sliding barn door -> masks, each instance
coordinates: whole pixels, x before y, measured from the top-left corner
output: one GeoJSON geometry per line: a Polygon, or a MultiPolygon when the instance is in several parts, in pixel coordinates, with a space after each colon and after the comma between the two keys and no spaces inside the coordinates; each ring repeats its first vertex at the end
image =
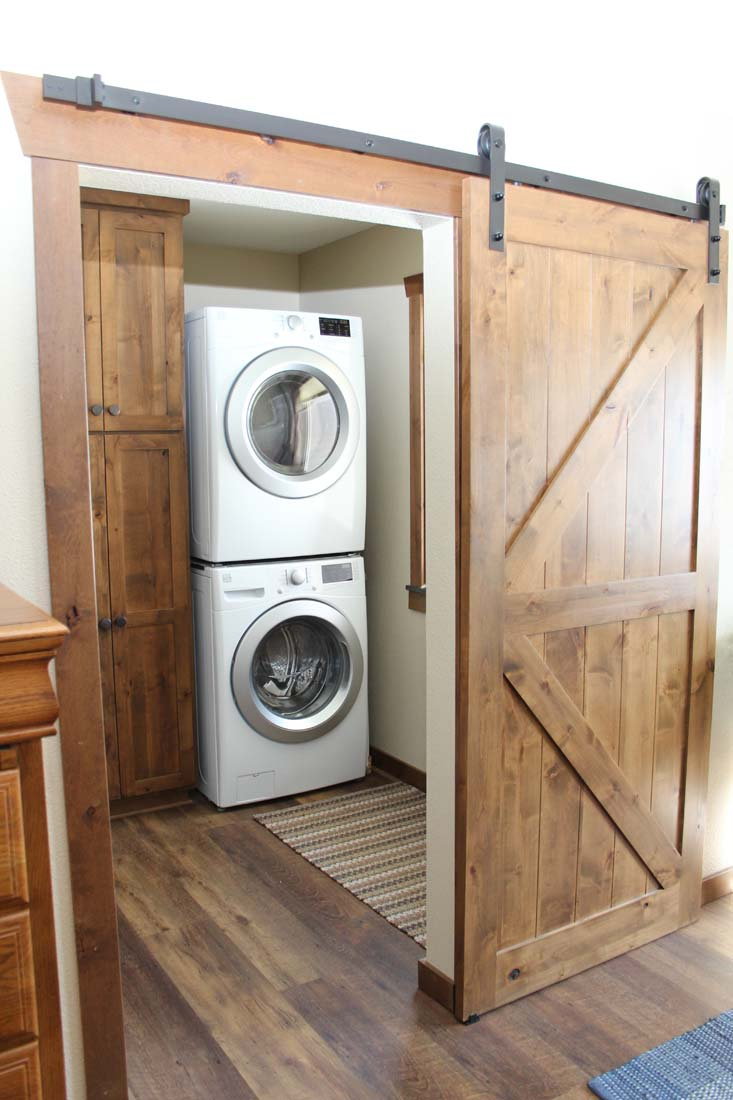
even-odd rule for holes
{"type": "Polygon", "coordinates": [[[462,1019],[516,999],[668,932],[692,920],[699,907],[717,590],[718,482],[726,286],[707,284],[707,225],[524,187],[507,187],[506,251],[489,250],[489,182],[477,178],[465,182],[462,276],[460,700],[458,765],[457,1006],[462,1019]]]}

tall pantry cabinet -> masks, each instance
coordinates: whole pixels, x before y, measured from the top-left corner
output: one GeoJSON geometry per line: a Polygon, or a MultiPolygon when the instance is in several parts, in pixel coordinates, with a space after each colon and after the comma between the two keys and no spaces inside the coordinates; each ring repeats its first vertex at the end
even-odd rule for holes
{"type": "Polygon", "coordinates": [[[193,710],[193,659],[189,565],[187,472],[183,414],[183,303],[182,220],[190,204],[179,200],[101,190],[81,189],[88,420],[98,620],[109,794],[112,800],[184,789],[195,781],[193,710]]]}

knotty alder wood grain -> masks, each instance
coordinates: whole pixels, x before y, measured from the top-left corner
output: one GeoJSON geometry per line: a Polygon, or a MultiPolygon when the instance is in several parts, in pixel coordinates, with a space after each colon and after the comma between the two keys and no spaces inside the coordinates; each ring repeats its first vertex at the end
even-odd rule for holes
{"type": "Polygon", "coordinates": [[[723,401],[725,368],[726,292],[728,273],[728,253],[726,247],[721,264],[720,296],[711,294],[711,287],[706,287],[701,331],[702,377],[699,430],[703,439],[699,448],[698,510],[695,549],[698,580],[697,610],[693,627],[689,715],[686,761],[686,794],[682,844],[687,857],[681,885],[681,919],[691,919],[699,911],[708,767],[713,684],[718,577],[720,494],[720,466],[719,457],[723,434],[723,401]]]}
{"type": "MultiPolygon", "coordinates": [[[[91,496],[94,543],[94,560],[98,623],[104,618],[112,620],[112,608],[110,598],[105,450],[105,436],[100,432],[89,433],[91,496]]],[[[100,657],[100,667],[109,799],[118,799],[121,794],[117,720],[114,673],[113,638],[112,629],[104,630],[100,628],[98,638],[100,657]]]]}
{"type": "Polygon", "coordinates": [[[193,697],[188,556],[188,521],[185,446],[182,432],[168,433],[107,434],[105,439],[110,593],[114,662],[114,684],[121,795],[128,796],[184,787],[195,780],[193,718],[193,697]],[[126,625],[116,625],[120,616],[126,625]]]}
{"type": "Polygon", "coordinates": [[[99,213],[100,283],[105,414],[104,427],[106,431],[137,431],[174,430],[183,428],[183,386],[182,315],[183,303],[182,224],[179,215],[103,209],[99,213]]]}
{"type": "MultiPolygon", "coordinates": [[[[24,155],[210,180],[359,201],[460,218],[462,178],[460,173],[277,139],[266,143],[262,137],[197,125],[131,116],[121,112],[76,110],[68,105],[43,100],[41,79],[3,71],[2,78],[24,155]]],[[[548,248],[565,248],[570,225],[577,251],[679,268],[705,269],[707,261],[707,223],[684,223],[678,218],[527,187],[507,187],[506,202],[512,221],[513,240],[536,244],[538,217],[543,221],[543,241],[548,248]]]]}
{"type": "Polygon", "coordinates": [[[84,991],[81,1006],[87,1084],[101,1100],[126,1100],[124,1044],[109,819],[96,609],[84,356],[84,317],[77,165],[35,158],[32,165],[41,402],[48,547],[53,612],[58,619],[69,626],[71,635],[56,661],[61,728],[73,732],[63,738],[65,797],[80,986],[84,991]]]}
{"type": "MultiPolygon", "coordinates": [[[[469,838],[472,821],[495,821],[495,838],[478,832],[482,865],[494,868],[498,897],[475,894],[472,921],[483,933],[469,981],[456,967],[456,1003],[466,1016],[460,985],[477,991],[484,1011],[686,923],[699,907],[701,830],[714,641],[709,618],[715,577],[713,548],[702,533],[715,530],[719,418],[711,396],[705,428],[705,395],[717,392],[724,294],[711,298],[704,267],[670,264],[668,250],[660,246],[652,264],[640,262],[638,252],[595,255],[568,220],[563,244],[546,195],[543,214],[517,225],[508,209],[506,251],[491,277],[506,289],[506,301],[497,312],[486,284],[464,311],[464,343],[483,338],[484,388],[498,384],[494,363],[501,362],[507,403],[494,396],[508,427],[502,457],[488,447],[489,413],[463,437],[466,503],[462,536],[476,550],[461,562],[461,584],[469,583],[475,617],[471,633],[463,629],[461,659],[475,677],[460,684],[492,723],[491,732],[467,720],[471,702],[464,703],[461,732],[469,744],[480,728],[492,760],[474,747],[472,784],[457,791],[469,838]],[[497,571],[494,538],[506,528],[505,583],[500,613],[488,577],[497,571]],[[502,648],[506,686],[501,706],[479,688],[502,648]],[[693,632],[708,659],[695,662],[693,632]]],[[[483,262],[477,238],[464,234],[464,269],[483,262]]],[[[488,208],[489,187],[474,188],[473,218],[488,208]]],[[[466,859],[469,876],[478,861],[466,859]]]]}
{"type": "Polygon", "coordinates": [[[456,1014],[463,1020],[493,1001],[494,992],[493,964],[500,920],[499,897],[495,887],[500,874],[500,769],[503,698],[503,652],[501,630],[486,633],[486,621],[502,622],[504,597],[505,489],[503,478],[487,479],[486,470],[503,469],[505,448],[506,324],[506,275],[503,255],[485,248],[488,237],[487,181],[467,180],[464,185],[462,260],[462,356],[459,400],[461,408],[459,650],[459,726],[463,733],[457,740],[456,773],[456,1014]]]}
{"type": "Polygon", "coordinates": [[[663,886],[672,886],[679,880],[681,866],[680,856],[650,812],[640,802],[635,788],[607,751],[560,682],[538,655],[528,639],[513,637],[505,639],[505,675],[540,721],[561,754],[574,768],[577,774],[663,886]]]}
{"type": "Polygon", "coordinates": [[[528,593],[510,593],[505,600],[505,628],[508,633],[539,634],[582,626],[598,625],[690,610],[695,607],[698,580],[693,572],[668,575],[539,590],[528,593]]]}

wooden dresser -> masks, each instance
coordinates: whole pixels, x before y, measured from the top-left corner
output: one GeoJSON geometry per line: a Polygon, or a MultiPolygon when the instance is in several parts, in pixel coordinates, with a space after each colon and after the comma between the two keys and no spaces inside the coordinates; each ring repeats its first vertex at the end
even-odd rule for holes
{"type": "Polygon", "coordinates": [[[66,627],[0,584],[0,1100],[62,1100],[65,1096],[62,1042],[43,771],[42,738],[56,735],[55,723],[58,707],[48,667],[68,631],[66,627]]]}

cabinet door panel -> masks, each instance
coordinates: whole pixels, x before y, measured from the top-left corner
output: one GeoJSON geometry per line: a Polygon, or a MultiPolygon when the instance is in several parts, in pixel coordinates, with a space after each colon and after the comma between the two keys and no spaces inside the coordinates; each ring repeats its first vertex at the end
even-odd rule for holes
{"type": "Polygon", "coordinates": [[[29,913],[27,911],[8,913],[0,918],[0,1044],[28,1035],[37,1035],[38,1029],[29,913]]]}
{"type": "Polygon", "coordinates": [[[84,207],[81,214],[82,246],[84,293],[85,351],[88,421],[89,432],[101,432],[104,427],[104,391],[103,386],[100,269],[99,210],[84,207]]]}
{"type": "Polygon", "coordinates": [[[19,771],[16,767],[0,771],[0,903],[28,902],[28,887],[19,771]]]}
{"type": "Polygon", "coordinates": [[[179,429],[183,426],[182,405],[182,229],[180,217],[127,211],[104,210],[99,213],[100,231],[102,334],[105,412],[104,425],[106,431],[142,431],[179,429]]]}
{"type": "Polygon", "coordinates": [[[22,1046],[0,1051],[0,1100],[42,1100],[41,1077],[37,1042],[33,1041],[22,1046]]]}
{"type": "Polygon", "coordinates": [[[183,433],[169,435],[110,435],[106,441],[109,563],[112,619],[126,621],[113,627],[114,671],[121,786],[123,797],[186,785],[194,779],[192,696],[192,648],[187,534],[188,522],[183,433]]]}
{"type": "MultiPolygon", "coordinates": [[[[95,575],[98,624],[104,619],[111,620],[107,531],[107,506],[105,476],[105,435],[96,433],[89,436],[95,575]]],[[[99,628],[99,643],[104,727],[109,797],[115,799],[120,797],[120,784],[112,638],[112,630],[99,628]]]]}

